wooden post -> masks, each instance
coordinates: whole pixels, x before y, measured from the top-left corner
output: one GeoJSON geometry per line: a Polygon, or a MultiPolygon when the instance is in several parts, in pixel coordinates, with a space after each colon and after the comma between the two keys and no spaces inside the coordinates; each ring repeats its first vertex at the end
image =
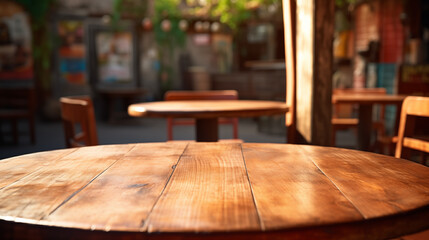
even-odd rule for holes
{"type": "Polygon", "coordinates": [[[288,142],[297,142],[299,137],[305,142],[312,144],[323,145],[329,145],[331,133],[331,102],[332,82],[333,50],[332,48],[334,28],[334,1],[310,0],[294,1],[296,0],[284,0],[285,38],[287,83],[287,87],[291,86],[295,87],[287,91],[287,99],[292,98],[292,101],[286,101],[291,104],[292,116],[296,113],[295,118],[287,119],[287,126],[296,126],[297,133],[293,140],[288,138],[288,142]],[[294,14],[287,15],[294,10],[292,9],[295,4],[295,24],[287,19],[293,19],[294,14]],[[288,96],[293,91],[295,92],[295,96],[288,96]],[[296,122],[288,125],[288,120],[296,122]]]}
{"type": "Polygon", "coordinates": [[[283,12],[284,28],[285,50],[286,78],[286,102],[289,107],[289,111],[286,115],[287,137],[287,143],[296,143],[296,124],[295,126],[296,118],[296,90],[295,86],[296,80],[295,75],[296,53],[295,43],[296,27],[295,29],[296,21],[296,4],[294,0],[283,0],[283,12]]]}

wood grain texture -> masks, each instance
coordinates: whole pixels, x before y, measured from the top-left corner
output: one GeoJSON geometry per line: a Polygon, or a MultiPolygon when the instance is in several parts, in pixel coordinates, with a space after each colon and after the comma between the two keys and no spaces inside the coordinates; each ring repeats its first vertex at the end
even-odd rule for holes
{"type": "Polygon", "coordinates": [[[287,112],[288,108],[285,103],[281,102],[269,101],[245,100],[201,100],[199,101],[167,101],[133,104],[129,106],[128,111],[129,115],[136,117],[161,117],[184,118],[205,118],[228,117],[252,117],[264,115],[268,115],[283,114],[287,112]]]}
{"type": "Polygon", "coordinates": [[[418,164],[382,155],[371,154],[364,152],[352,150],[338,150],[333,148],[309,147],[301,146],[306,153],[329,179],[334,183],[366,219],[385,216],[400,211],[408,211],[423,206],[429,199],[429,168],[419,166],[418,164]]]}
{"type": "Polygon", "coordinates": [[[117,161],[105,172],[63,206],[48,217],[48,220],[54,222],[61,222],[69,227],[77,227],[85,229],[109,231],[111,229],[122,231],[135,231],[139,232],[153,206],[161,193],[175,166],[180,156],[186,147],[186,143],[171,143],[169,144],[159,144],[143,145],[134,148],[117,161]]]}
{"type": "Polygon", "coordinates": [[[5,160],[1,160],[0,169],[0,190],[6,186],[20,179],[42,167],[49,164],[50,162],[60,158],[76,150],[77,149],[68,149],[64,150],[59,150],[54,153],[50,152],[43,152],[14,157],[5,160]]]}
{"type": "Polygon", "coordinates": [[[301,146],[291,145],[281,145],[245,144],[243,147],[243,153],[245,158],[250,181],[253,189],[257,206],[263,223],[266,230],[280,229],[285,227],[290,228],[296,228],[310,225],[313,226],[359,220],[363,218],[359,212],[342,194],[336,187],[317,167],[301,148],[301,146]],[[331,209],[331,211],[326,211],[326,209],[331,209]]]}
{"type": "Polygon", "coordinates": [[[81,148],[61,158],[53,160],[39,169],[2,189],[0,192],[0,216],[11,216],[19,218],[28,218],[36,220],[40,220],[46,217],[49,213],[53,211],[77,191],[84,187],[93,179],[126,153],[132,147],[125,145],[118,145],[114,147],[108,146],[94,149],[90,147],[86,148],[81,148]]]}
{"type": "Polygon", "coordinates": [[[0,239],[118,239],[319,239],[386,239],[429,229],[429,168],[406,160],[359,151],[325,147],[279,144],[235,143],[198,143],[180,142],[96,146],[25,155],[0,161],[0,169],[9,183],[0,188],[0,239]]]}
{"type": "MultiPolygon", "coordinates": [[[[312,105],[312,138],[310,143],[317,145],[330,146],[331,142],[331,125],[332,109],[331,105],[332,87],[332,78],[334,71],[333,50],[335,19],[335,1],[315,0],[314,3],[314,39],[313,37],[314,45],[313,86],[313,91],[311,95],[313,96],[312,105]]],[[[302,26],[305,28],[305,22],[302,26]]],[[[300,30],[305,32],[305,29],[300,30]]]]}
{"type": "Polygon", "coordinates": [[[243,230],[256,230],[260,229],[258,218],[244,167],[244,162],[239,144],[221,144],[195,143],[190,144],[182,156],[169,184],[151,214],[146,226],[148,232],[203,232],[243,230]]]}

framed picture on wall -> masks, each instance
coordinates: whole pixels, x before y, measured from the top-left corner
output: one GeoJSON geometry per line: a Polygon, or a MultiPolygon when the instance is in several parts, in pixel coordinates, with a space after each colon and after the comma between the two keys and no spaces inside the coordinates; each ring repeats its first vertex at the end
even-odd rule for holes
{"type": "Polygon", "coordinates": [[[122,21],[114,29],[110,24],[92,23],[87,24],[88,68],[89,77],[92,83],[97,89],[104,88],[133,88],[139,86],[139,66],[138,62],[139,58],[138,42],[136,30],[132,22],[122,21]]]}
{"type": "Polygon", "coordinates": [[[85,44],[86,35],[85,30],[85,22],[84,18],[76,16],[70,16],[56,15],[53,27],[53,31],[56,35],[55,47],[56,46],[54,66],[55,65],[56,70],[56,80],[54,83],[54,95],[57,96],[80,95],[85,95],[90,94],[91,90],[89,79],[87,73],[87,61],[86,56],[87,52],[87,48],[85,44]]]}

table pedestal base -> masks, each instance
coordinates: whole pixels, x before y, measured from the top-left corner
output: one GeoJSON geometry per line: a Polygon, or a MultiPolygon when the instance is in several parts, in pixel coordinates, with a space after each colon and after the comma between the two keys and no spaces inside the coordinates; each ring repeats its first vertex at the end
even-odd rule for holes
{"type": "Polygon", "coordinates": [[[205,118],[201,119],[196,119],[196,141],[199,142],[217,142],[218,140],[218,119],[216,118],[205,118]]]}
{"type": "Polygon", "coordinates": [[[372,105],[368,104],[361,104],[359,107],[359,114],[358,135],[358,149],[366,151],[370,150],[371,141],[372,127],[372,105]]]}

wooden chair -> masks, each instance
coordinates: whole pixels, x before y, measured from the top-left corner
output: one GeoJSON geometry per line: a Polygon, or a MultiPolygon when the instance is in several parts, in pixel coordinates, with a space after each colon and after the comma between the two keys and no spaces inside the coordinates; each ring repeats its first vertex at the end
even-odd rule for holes
{"type": "MultiPolygon", "coordinates": [[[[177,100],[238,100],[238,92],[234,90],[217,90],[215,91],[167,91],[164,96],[164,100],[168,101],[177,100]]],[[[169,141],[173,140],[173,127],[177,125],[194,125],[195,123],[194,119],[168,118],[167,119],[167,137],[169,141]]],[[[219,118],[219,124],[232,124],[233,128],[233,138],[238,139],[238,118],[219,118]]]]}
{"type": "Polygon", "coordinates": [[[61,105],[61,115],[64,129],[66,145],[68,148],[75,147],[89,146],[98,145],[98,141],[96,127],[95,117],[93,105],[92,100],[86,96],[80,97],[63,97],[60,99],[61,105]]]}
{"type": "Polygon", "coordinates": [[[35,98],[35,93],[34,88],[0,88],[0,120],[6,120],[10,122],[12,131],[12,137],[14,144],[18,144],[19,137],[18,124],[19,120],[24,119],[28,121],[28,126],[31,143],[35,145],[35,105],[36,107],[35,98]]]}
{"type": "MultiPolygon", "coordinates": [[[[415,125],[417,117],[422,118],[426,121],[429,120],[429,97],[423,97],[409,96],[404,100],[401,113],[399,127],[398,135],[398,139],[396,147],[395,157],[400,158],[405,158],[409,159],[410,155],[410,149],[416,150],[424,153],[422,156],[422,163],[425,164],[425,158],[424,154],[429,153],[429,138],[425,137],[414,136],[416,130],[415,125]]],[[[424,126],[428,126],[425,122],[424,126]]]]}
{"type": "MultiPolygon", "coordinates": [[[[352,117],[354,110],[352,104],[333,104],[333,116],[331,120],[332,128],[331,145],[335,147],[336,141],[336,134],[338,130],[350,129],[351,128],[357,129],[358,124],[359,122],[357,118],[352,117]]],[[[353,94],[386,94],[386,88],[362,88],[360,89],[333,89],[333,95],[337,95],[346,94],[348,95],[353,94]]],[[[377,131],[377,136],[385,136],[385,126],[384,122],[385,116],[385,106],[380,106],[378,120],[373,122],[373,129],[377,131]]]]}

